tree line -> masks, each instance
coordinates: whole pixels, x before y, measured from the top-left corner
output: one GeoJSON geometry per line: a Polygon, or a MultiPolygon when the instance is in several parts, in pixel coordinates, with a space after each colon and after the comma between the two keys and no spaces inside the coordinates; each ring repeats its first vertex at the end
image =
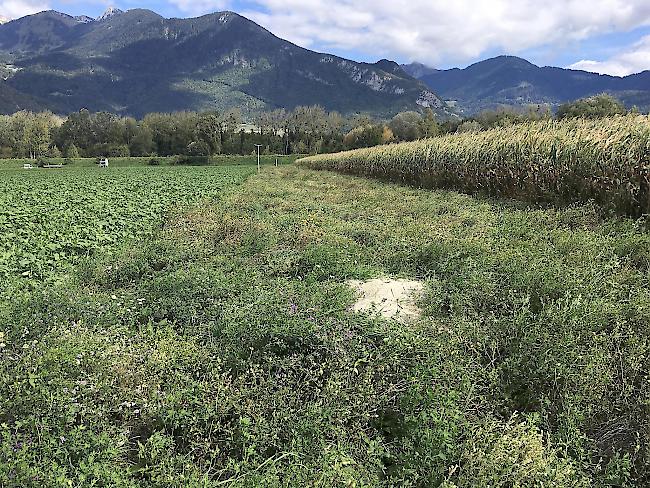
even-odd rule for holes
{"type": "MultiPolygon", "coordinates": [[[[168,156],[174,155],[207,156],[220,154],[245,155],[254,153],[258,144],[264,154],[306,154],[327,153],[391,143],[416,140],[456,132],[480,131],[486,129],[554,117],[549,108],[540,106],[523,110],[505,109],[483,112],[469,119],[453,119],[440,122],[429,108],[423,113],[411,111],[400,113],[388,121],[374,120],[370,115],[360,114],[346,117],[336,112],[329,112],[318,106],[300,106],[289,112],[283,109],[259,113],[250,125],[243,124],[240,111],[236,109],[220,112],[204,112],[152,113],[139,120],[106,112],[92,113],[83,109],[64,118],[49,112],[34,113],[23,111],[0,117],[0,158],[91,157],[168,156]]],[[[626,113],[626,109],[620,102],[608,95],[599,95],[560,106],[555,116],[559,118],[575,117],[594,118],[626,113]]]]}
{"type": "Polygon", "coordinates": [[[558,108],[554,114],[548,105],[536,105],[520,108],[505,107],[497,110],[486,110],[474,116],[458,122],[456,132],[477,132],[498,127],[505,127],[527,122],[555,118],[559,120],[571,118],[596,119],[639,112],[638,107],[633,107],[629,110],[616,98],[608,94],[600,94],[584,98],[562,104],[558,108]]]}
{"type": "Polygon", "coordinates": [[[236,109],[223,112],[204,112],[151,113],[139,120],[106,112],[92,113],[83,109],[64,118],[49,112],[34,113],[23,111],[10,115],[0,116],[0,158],[15,158],[64,157],[68,158],[89,157],[168,156],[173,155],[206,156],[221,154],[246,155],[256,152],[256,145],[261,145],[263,154],[300,154],[332,152],[387,143],[413,140],[437,135],[444,131],[444,124],[440,124],[430,110],[422,115],[416,112],[400,113],[388,122],[376,121],[370,115],[360,114],[346,117],[336,112],[329,112],[318,106],[300,106],[291,111],[282,109],[259,113],[250,124],[243,124],[241,113],[236,109]]]}

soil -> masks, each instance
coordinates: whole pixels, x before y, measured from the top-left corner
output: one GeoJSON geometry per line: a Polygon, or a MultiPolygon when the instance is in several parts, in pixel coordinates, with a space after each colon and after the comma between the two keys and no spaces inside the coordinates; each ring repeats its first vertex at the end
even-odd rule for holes
{"type": "Polygon", "coordinates": [[[377,313],[386,318],[404,321],[416,319],[420,316],[421,311],[416,302],[418,295],[423,291],[424,287],[422,283],[417,281],[382,278],[368,281],[349,281],[348,285],[357,291],[359,298],[351,309],[356,312],[364,312],[377,313]]]}

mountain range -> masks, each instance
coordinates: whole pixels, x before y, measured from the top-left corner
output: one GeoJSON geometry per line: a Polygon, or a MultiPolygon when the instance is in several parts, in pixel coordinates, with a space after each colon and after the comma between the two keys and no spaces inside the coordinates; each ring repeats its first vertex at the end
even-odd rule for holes
{"type": "Polygon", "coordinates": [[[471,114],[487,109],[494,109],[500,107],[518,107],[534,105],[546,105],[553,107],[565,102],[601,93],[609,93],[621,100],[629,107],[635,105],[645,112],[650,111],[650,71],[623,77],[618,77],[555,67],[539,67],[524,59],[512,56],[501,56],[473,64],[465,69],[436,70],[417,63],[402,66],[404,71],[421,80],[433,91],[464,114],[471,114]]]}
{"type": "Polygon", "coordinates": [[[344,114],[368,113],[377,117],[389,117],[400,111],[430,108],[443,117],[472,114],[482,110],[505,106],[547,105],[553,107],[564,102],[607,91],[630,105],[636,105],[644,111],[650,110],[650,71],[622,78],[553,67],[539,67],[521,58],[503,56],[479,62],[464,69],[440,70],[418,63],[401,66],[390,60],[364,63],[305,49],[277,37],[252,21],[232,12],[219,12],[191,19],[167,19],[150,10],[136,9],[126,11],[110,8],[96,19],[86,16],[73,16],[50,10],[0,24],[0,113],[12,113],[20,109],[37,110],[48,109],[63,115],[83,108],[136,116],[154,112],[223,110],[238,106],[246,116],[265,110],[317,104],[344,114]]]}
{"type": "Polygon", "coordinates": [[[319,104],[329,110],[336,110],[346,114],[364,112],[380,116],[388,116],[399,111],[430,107],[439,114],[448,113],[447,106],[422,82],[408,75],[394,62],[383,60],[375,64],[361,63],[304,49],[279,38],[253,22],[233,12],[221,12],[190,19],[167,19],[149,10],[137,9],[124,12],[111,8],[98,18],[76,17],[54,11],[46,11],[0,25],[0,71],[4,80],[0,85],[0,111],[7,112],[40,106],[63,114],[85,108],[138,116],[155,111],[200,110],[221,110],[238,106],[245,114],[262,110],[319,104]]]}

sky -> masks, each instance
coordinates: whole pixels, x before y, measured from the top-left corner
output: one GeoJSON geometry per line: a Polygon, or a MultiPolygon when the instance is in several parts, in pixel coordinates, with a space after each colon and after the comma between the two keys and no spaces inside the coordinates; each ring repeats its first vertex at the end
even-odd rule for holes
{"type": "Polygon", "coordinates": [[[0,0],[0,15],[15,18],[50,8],[74,15],[84,14],[96,17],[111,5],[122,9],[148,8],[168,17],[191,17],[219,10],[231,10],[250,18],[280,37],[307,48],[356,60],[372,62],[384,58],[403,63],[416,61],[438,68],[463,67],[486,58],[504,54],[521,56],[538,65],[567,67],[620,76],[650,69],[650,0],[492,0],[187,0],[0,0]]]}

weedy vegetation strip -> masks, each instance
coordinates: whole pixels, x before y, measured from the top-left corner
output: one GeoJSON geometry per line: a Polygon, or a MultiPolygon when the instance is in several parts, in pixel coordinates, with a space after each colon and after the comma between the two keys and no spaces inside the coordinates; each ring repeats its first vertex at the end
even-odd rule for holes
{"type": "Polygon", "coordinates": [[[650,118],[642,115],[630,115],[598,120],[541,121],[474,133],[457,134],[407,143],[377,147],[333,154],[316,155],[298,161],[314,169],[325,169],[407,183],[426,188],[443,188],[537,202],[561,204],[593,200],[602,206],[622,214],[637,216],[650,212],[650,184],[648,174],[650,163],[650,118]]]}
{"type": "Polygon", "coordinates": [[[66,280],[46,282],[0,303],[0,486],[4,488],[80,486],[153,487],[445,487],[650,487],[650,380],[650,285],[650,237],[639,220],[605,217],[595,204],[530,209],[446,191],[430,191],[289,166],[267,169],[211,202],[174,213],[159,231],[128,246],[81,261],[66,280]],[[357,298],[345,282],[380,276],[411,277],[425,282],[421,320],[408,324],[347,311],[357,298]]]}

